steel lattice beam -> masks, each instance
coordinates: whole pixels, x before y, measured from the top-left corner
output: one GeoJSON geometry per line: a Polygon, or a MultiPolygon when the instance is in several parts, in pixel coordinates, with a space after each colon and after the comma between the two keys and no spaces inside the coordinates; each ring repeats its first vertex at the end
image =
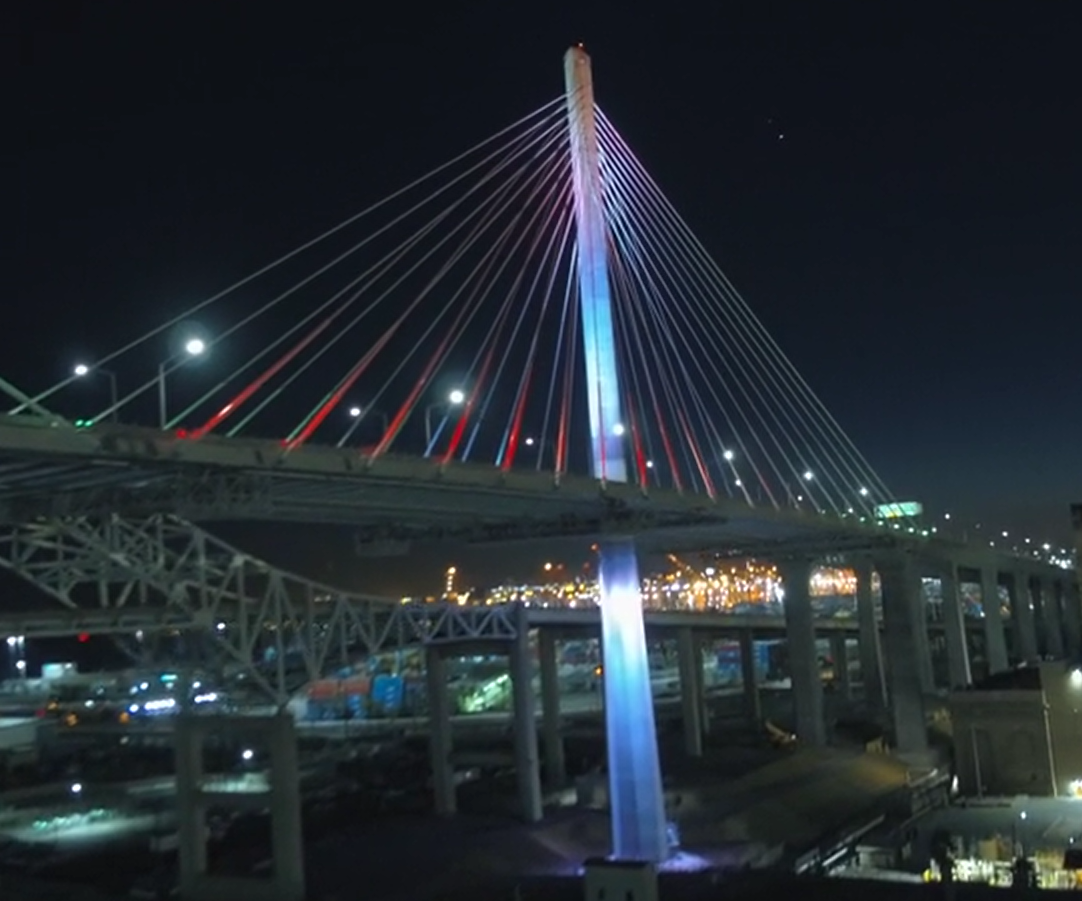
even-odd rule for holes
{"type": "Polygon", "coordinates": [[[245,672],[276,704],[284,703],[298,683],[320,677],[329,665],[343,665],[357,656],[426,643],[507,642],[516,636],[512,609],[505,607],[466,607],[420,604],[404,605],[391,600],[342,591],[281,570],[222,541],[179,517],[158,515],[136,520],[118,516],[54,520],[18,527],[0,535],[0,564],[50,595],[74,613],[112,611],[117,631],[152,612],[158,619],[157,631],[167,628],[201,633],[209,637],[224,659],[245,672]]]}

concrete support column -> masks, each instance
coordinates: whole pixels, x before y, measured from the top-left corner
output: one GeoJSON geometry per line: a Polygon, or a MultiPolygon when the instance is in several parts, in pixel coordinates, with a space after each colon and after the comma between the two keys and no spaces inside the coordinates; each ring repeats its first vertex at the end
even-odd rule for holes
{"type": "Polygon", "coordinates": [[[926,695],[935,694],[936,690],[935,672],[932,659],[931,643],[928,626],[930,605],[924,589],[924,584],[918,570],[916,584],[917,590],[913,609],[915,637],[921,685],[923,691],[926,695]]]}
{"type": "Polygon", "coordinates": [[[1032,663],[1039,659],[1033,600],[1029,575],[1017,571],[1012,578],[1012,618],[1018,639],[1018,652],[1022,661],[1032,663]]]}
{"type": "Polygon", "coordinates": [[[174,731],[175,746],[176,796],[178,808],[178,850],[179,886],[191,895],[207,869],[205,808],[200,787],[203,781],[203,738],[196,729],[186,728],[189,721],[178,718],[174,731]]]}
{"type": "Polygon", "coordinates": [[[708,697],[705,669],[705,662],[708,652],[714,660],[715,654],[714,642],[709,638],[696,633],[695,637],[696,653],[698,662],[700,709],[701,730],[704,738],[710,734],[711,728],[711,710],[708,697]]]}
{"type": "Polygon", "coordinates": [[[830,636],[831,655],[833,659],[834,684],[841,697],[849,701],[852,697],[852,689],[849,671],[849,665],[847,641],[847,635],[843,632],[837,632],[830,636]]]}
{"type": "Polygon", "coordinates": [[[744,629],[739,634],[740,656],[744,700],[747,713],[752,726],[758,728],[763,721],[761,701],[756,664],[754,642],[754,633],[749,629],[744,629]]]}
{"type": "Polygon", "coordinates": [[[558,788],[567,783],[564,742],[561,731],[560,696],[557,643],[554,633],[547,629],[538,629],[538,639],[542,708],[544,757],[547,782],[550,788],[558,788]]]}
{"type": "Polygon", "coordinates": [[[916,763],[926,757],[928,749],[924,705],[924,696],[919,658],[918,622],[923,629],[924,617],[921,583],[913,562],[908,556],[901,553],[875,560],[882,588],[884,626],[883,630],[895,739],[899,755],[916,763]]]}
{"type": "Polygon", "coordinates": [[[516,637],[511,646],[510,653],[515,764],[522,818],[529,824],[542,820],[543,812],[535,705],[533,685],[533,667],[530,651],[528,613],[527,608],[520,604],[516,611],[516,637]]]}
{"type": "Polygon", "coordinates": [[[784,607],[786,626],[786,637],[795,713],[795,723],[798,739],[810,746],[826,746],[827,740],[823,703],[823,693],[809,589],[811,565],[809,560],[790,560],[779,566],[784,586],[784,607]]]}
{"type": "Polygon", "coordinates": [[[452,755],[453,745],[451,721],[451,703],[447,683],[446,661],[437,647],[426,647],[426,678],[429,710],[430,756],[433,779],[434,809],[438,816],[450,816],[456,812],[456,796],[452,755]]]}
{"type": "Polygon", "coordinates": [[[700,648],[691,627],[684,626],[677,630],[677,647],[682,719],[686,754],[693,757],[701,757],[703,752],[702,705],[702,688],[703,678],[700,648]]]}
{"type": "Polygon", "coordinates": [[[982,567],[980,571],[982,605],[984,612],[986,654],[990,675],[1006,670],[1009,666],[1000,600],[998,590],[998,573],[994,565],[982,567]]]}
{"type": "Polygon", "coordinates": [[[274,865],[274,880],[282,894],[276,896],[285,899],[299,899],[305,897],[304,852],[302,833],[302,812],[297,741],[293,717],[288,714],[281,714],[273,718],[269,732],[271,765],[270,769],[272,850],[274,865]]]}
{"type": "Polygon", "coordinates": [[[970,685],[972,681],[970,661],[965,629],[964,612],[958,588],[957,571],[954,563],[950,562],[941,572],[940,577],[942,600],[942,610],[946,640],[950,688],[955,689],[970,685]]]}
{"type": "Polygon", "coordinates": [[[1060,612],[1059,599],[1054,585],[1050,580],[1038,579],[1035,585],[1044,619],[1047,648],[1047,653],[1056,660],[1063,659],[1065,655],[1063,620],[1060,612]]]}
{"type": "Polygon", "coordinates": [[[1072,574],[1065,580],[1058,583],[1059,593],[1063,615],[1066,654],[1071,657],[1078,657],[1082,652],[1082,607],[1079,602],[1078,584],[1072,574]]]}
{"type": "Polygon", "coordinates": [[[864,559],[855,562],[853,567],[856,576],[857,610],[859,629],[858,646],[865,703],[873,710],[886,710],[887,702],[881,644],[872,587],[872,565],[870,560],[864,559]]]}
{"type": "Polygon", "coordinates": [[[285,711],[271,716],[218,715],[210,718],[181,713],[175,720],[174,732],[176,747],[180,897],[193,901],[302,901],[306,892],[304,872],[297,743],[293,716],[285,711]],[[265,879],[244,879],[229,875],[206,872],[206,830],[205,811],[209,808],[221,809],[229,813],[269,810],[273,868],[265,879]],[[266,761],[267,788],[238,793],[215,779],[205,780],[202,763],[203,746],[211,735],[219,739],[257,743],[263,750],[260,759],[266,761]]]}

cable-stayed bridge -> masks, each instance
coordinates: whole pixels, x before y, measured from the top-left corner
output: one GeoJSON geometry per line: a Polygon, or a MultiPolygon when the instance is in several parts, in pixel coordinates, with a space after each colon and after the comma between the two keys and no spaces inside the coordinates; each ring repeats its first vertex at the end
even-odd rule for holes
{"type": "MultiPolygon", "coordinates": [[[[0,381],[13,406],[0,421],[0,563],[62,602],[118,627],[117,609],[133,610],[132,625],[151,610],[170,628],[179,610],[232,660],[245,666],[267,641],[277,645],[273,666],[284,668],[290,635],[304,635],[306,676],[313,677],[335,652],[418,643],[436,647],[489,639],[519,648],[531,626],[528,611],[404,606],[295,578],[218,541],[201,527],[222,519],[353,525],[373,548],[438,537],[494,542],[571,535],[597,537],[605,548],[628,538],[659,548],[772,558],[785,566],[786,620],[800,735],[815,744],[825,740],[813,618],[807,586],[814,561],[839,556],[862,571],[861,644],[875,673],[889,672],[899,746],[918,752],[924,745],[921,699],[930,690],[927,615],[919,598],[919,574],[930,567],[944,579],[944,626],[954,684],[970,679],[970,654],[956,588],[962,572],[975,573],[984,593],[983,654],[991,670],[1007,666],[1006,622],[1013,626],[1015,657],[1035,657],[1039,620],[1048,653],[1077,651],[1082,629],[1075,581],[1037,556],[967,545],[904,517],[898,500],[772,338],[602,110],[594,104],[584,54],[571,50],[566,93],[244,278],[80,367],[69,377],[34,394],[0,381]],[[878,658],[879,628],[870,598],[873,562],[882,584],[886,668],[878,658]],[[89,379],[110,388],[110,400],[92,415],[84,411],[89,379]],[[1000,574],[1012,579],[1008,604],[999,603],[1000,574]]],[[[278,701],[287,679],[254,669],[278,701]]],[[[634,563],[613,550],[621,578],[636,586],[634,563]]]]}
{"type": "Polygon", "coordinates": [[[602,111],[596,110],[605,265],[612,298],[612,355],[622,390],[617,417],[595,440],[613,448],[596,479],[590,477],[588,405],[599,380],[588,381],[575,229],[573,153],[562,96],[419,179],[148,332],[76,368],[78,373],[30,397],[0,382],[16,404],[0,424],[0,520],[13,524],[39,516],[179,512],[196,519],[247,518],[345,522],[407,533],[412,529],[544,531],[633,514],[646,526],[730,522],[724,541],[825,534],[875,537],[890,529],[929,539],[920,525],[876,518],[894,496],[766,331],[602,111]],[[87,379],[113,385],[112,400],[94,415],[86,414],[87,379]],[[627,463],[628,487],[607,470],[627,463]]]}

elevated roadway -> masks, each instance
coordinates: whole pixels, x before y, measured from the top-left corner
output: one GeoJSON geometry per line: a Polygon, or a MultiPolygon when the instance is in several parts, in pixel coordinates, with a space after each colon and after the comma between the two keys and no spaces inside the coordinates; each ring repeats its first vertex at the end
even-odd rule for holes
{"type": "Polygon", "coordinates": [[[14,525],[60,517],[146,516],[166,512],[192,521],[241,520],[348,524],[360,530],[361,541],[400,551],[412,541],[451,538],[487,542],[569,535],[596,536],[615,532],[640,535],[645,547],[661,550],[707,550],[728,555],[839,554],[851,551],[901,547],[931,556],[950,556],[963,566],[980,566],[1009,555],[936,536],[885,528],[853,514],[824,514],[811,510],[748,505],[744,501],[657,488],[645,492],[635,485],[599,483],[592,478],[519,470],[504,472],[488,464],[451,463],[442,467],[425,458],[387,454],[375,459],[349,449],[309,446],[290,451],[274,440],[206,437],[196,441],[150,428],[109,424],[78,430],[65,421],[31,416],[0,416],[0,524],[14,525]]]}

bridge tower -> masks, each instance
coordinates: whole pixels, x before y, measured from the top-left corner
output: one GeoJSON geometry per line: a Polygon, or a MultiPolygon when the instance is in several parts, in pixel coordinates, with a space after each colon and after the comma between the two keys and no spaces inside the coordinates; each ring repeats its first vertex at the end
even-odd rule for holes
{"type": "MultiPolygon", "coordinates": [[[[632,538],[607,538],[600,546],[599,583],[603,646],[603,671],[613,855],[620,860],[659,862],[668,855],[666,823],[635,546],[632,538]]],[[[589,405],[592,473],[602,482],[624,482],[628,477],[608,268],[608,249],[590,58],[580,45],[566,51],[564,63],[577,236],[577,269],[589,405]]]]}

